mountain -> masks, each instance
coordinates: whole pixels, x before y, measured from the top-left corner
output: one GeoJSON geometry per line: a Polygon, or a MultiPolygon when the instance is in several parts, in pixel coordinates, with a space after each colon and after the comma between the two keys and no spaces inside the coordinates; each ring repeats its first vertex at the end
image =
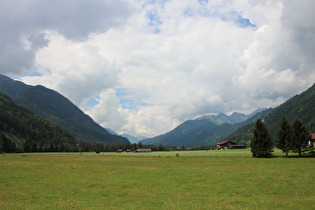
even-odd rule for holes
{"type": "Polygon", "coordinates": [[[229,135],[224,139],[233,140],[237,142],[244,141],[250,142],[249,141],[252,135],[252,131],[254,126],[254,124],[257,118],[258,117],[264,120],[271,136],[274,141],[275,141],[280,120],[281,120],[284,115],[290,123],[295,119],[298,118],[302,123],[310,132],[315,133],[315,84],[307,90],[300,94],[293,97],[284,103],[277,107],[273,109],[266,110],[265,112],[261,112],[259,116],[258,116],[254,119],[249,118],[252,122],[243,127],[241,127],[234,132],[229,135]]]}
{"type": "Polygon", "coordinates": [[[7,152],[24,151],[21,149],[16,149],[16,146],[21,147],[27,142],[32,146],[35,142],[36,148],[35,146],[37,152],[37,146],[41,147],[49,148],[50,152],[52,146],[54,151],[56,147],[59,148],[63,151],[67,149],[76,147],[76,142],[75,138],[58,126],[49,121],[44,119],[38,115],[29,110],[24,107],[18,105],[8,96],[0,91],[0,131],[1,135],[0,152],[7,152]],[[4,146],[5,144],[12,145],[11,146],[4,146]]]}
{"type": "Polygon", "coordinates": [[[126,137],[131,143],[137,143],[142,140],[148,138],[144,136],[133,136],[126,133],[124,133],[120,136],[126,137]]]}
{"type": "Polygon", "coordinates": [[[126,138],[119,136],[110,134],[107,130],[96,123],[87,115],[85,114],[69,100],[57,92],[40,85],[36,86],[25,85],[24,83],[16,81],[2,75],[0,76],[0,91],[5,93],[12,97],[15,102],[16,103],[29,109],[46,119],[60,126],[72,135],[78,140],[83,140],[92,142],[115,143],[130,143],[126,138]]]}
{"type": "MultiPolygon", "coordinates": [[[[137,136],[137,137],[130,135],[126,133],[124,133],[120,136],[127,138],[132,144],[137,143],[143,139],[145,139],[148,137],[141,136],[137,136]]],[[[114,135],[118,135],[116,132],[108,128],[105,129],[110,133],[114,135]]]]}
{"type": "Polygon", "coordinates": [[[117,133],[109,128],[106,128],[106,129],[110,134],[115,135],[119,135],[117,133]]]}
{"type": "Polygon", "coordinates": [[[132,143],[137,143],[141,140],[139,139],[138,138],[133,136],[126,133],[122,133],[124,134],[120,135],[126,138],[132,143]]]}
{"type": "Polygon", "coordinates": [[[304,126],[311,132],[314,133],[315,131],[315,84],[304,92],[293,97],[286,102],[279,106],[274,109],[265,119],[266,124],[269,130],[271,136],[275,139],[278,128],[279,123],[284,115],[290,123],[297,118],[301,121],[304,126]]]}
{"type": "Polygon", "coordinates": [[[29,88],[32,86],[30,86],[25,84],[19,81],[14,80],[10,78],[0,74],[0,92],[2,92],[4,93],[13,99],[20,95],[20,94],[24,92],[29,88]]]}
{"type": "Polygon", "coordinates": [[[248,143],[250,142],[248,142],[252,135],[252,133],[254,126],[255,123],[258,118],[263,119],[274,109],[270,108],[268,109],[259,109],[260,112],[253,112],[257,114],[255,114],[246,120],[240,123],[238,123],[234,125],[235,131],[223,138],[222,141],[230,140],[235,142],[244,144],[248,143]]]}
{"type": "Polygon", "coordinates": [[[220,140],[237,129],[237,125],[236,127],[235,124],[243,121],[249,118],[253,114],[247,115],[235,112],[228,116],[223,113],[216,115],[206,115],[198,118],[194,120],[189,120],[180,125],[171,131],[167,133],[153,138],[145,139],[140,142],[143,144],[151,144],[158,145],[162,144],[172,146],[183,146],[181,145],[190,146],[197,146],[215,144],[220,140]]]}
{"type": "MultiPolygon", "coordinates": [[[[138,143],[140,140],[145,139],[147,138],[143,136],[136,137],[131,135],[130,135],[126,133],[124,133],[120,136],[127,138],[130,142],[130,143],[135,144],[133,143],[138,143]]],[[[110,133],[114,135],[118,135],[116,132],[108,128],[105,129],[110,133]]]]}
{"type": "Polygon", "coordinates": [[[195,120],[189,120],[180,125],[173,130],[165,134],[153,138],[141,140],[142,144],[152,144],[156,145],[163,144],[171,146],[179,146],[183,145],[188,146],[196,146],[212,144],[216,144],[218,141],[231,140],[239,143],[248,144],[252,135],[253,128],[256,121],[259,118],[264,120],[271,136],[275,141],[278,128],[279,122],[284,115],[291,123],[297,117],[310,132],[315,132],[315,83],[312,87],[300,94],[295,96],[276,108],[262,109],[257,110],[250,115],[246,115],[238,113],[234,113],[229,116],[222,113],[215,115],[209,115],[203,116],[195,120]]]}

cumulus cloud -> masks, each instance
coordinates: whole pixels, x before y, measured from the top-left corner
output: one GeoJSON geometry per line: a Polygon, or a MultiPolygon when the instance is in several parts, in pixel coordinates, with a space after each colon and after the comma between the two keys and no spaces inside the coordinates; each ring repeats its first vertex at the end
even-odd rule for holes
{"type": "Polygon", "coordinates": [[[1,55],[0,64],[1,73],[21,73],[26,70],[34,70],[35,66],[35,56],[39,49],[46,47],[49,40],[44,38],[43,31],[47,30],[56,31],[68,39],[79,41],[86,40],[91,33],[103,33],[113,26],[117,26],[123,23],[134,10],[131,6],[124,2],[108,0],[103,1],[97,0],[92,1],[76,0],[61,0],[51,1],[29,0],[22,1],[14,0],[7,1],[1,0],[0,15],[0,51],[1,55]]]}
{"type": "Polygon", "coordinates": [[[314,71],[315,35],[314,11],[315,5],[311,0],[301,2],[289,1],[197,1],[193,0],[181,1],[177,0],[163,1],[135,1],[131,0],[119,1],[46,1],[27,0],[18,5],[15,1],[4,1],[0,13],[0,64],[1,73],[18,75],[27,84],[41,84],[59,91],[79,106],[102,126],[110,128],[118,132],[127,132],[133,135],[145,135],[149,137],[167,132],[183,121],[205,114],[238,111],[248,113],[257,108],[268,106],[276,106],[312,85],[315,79],[314,71]],[[89,106],[87,102],[94,98],[95,104],[89,106]],[[24,72],[37,72],[35,76],[24,72]]]}
{"type": "Polygon", "coordinates": [[[47,87],[58,90],[61,93],[69,97],[69,99],[78,105],[92,97],[99,94],[102,90],[113,87],[118,79],[119,70],[115,66],[115,64],[109,61],[99,53],[100,50],[98,46],[89,44],[89,42],[74,42],[65,38],[60,34],[52,32],[46,32],[46,36],[50,41],[49,47],[43,49],[37,53],[36,62],[37,60],[38,71],[44,75],[35,77],[33,76],[24,76],[22,80],[29,84],[35,84],[39,82],[47,87]]]}
{"type": "Polygon", "coordinates": [[[98,104],[92,107],[85,107],[83,108],[88,115],[93,116],[94,120],[101,123],[99,124],[104,127],[110,127],[115,130],[119,131],[120,128],[121,130],[121,125],[127,124],[122,112],[121,111],[121,107],[117,98],[114,90],[110,89],[109,89],[102,91],[99,95],[98,104]]]}

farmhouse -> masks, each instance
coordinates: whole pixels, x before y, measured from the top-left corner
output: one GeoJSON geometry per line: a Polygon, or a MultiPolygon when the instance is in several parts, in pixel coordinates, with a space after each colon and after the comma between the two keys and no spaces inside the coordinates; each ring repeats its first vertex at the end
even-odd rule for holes
{"type": "Polygon", "coordinates": [[[217,148],[220,149],[243,149],[247,146],[243,145],[239,145],[236,143],[232,141],[228,141],[230,140],[226,141],[225,141],[217,143],[217,148]]]}
{"type": "Polygon", "coordinates": [[[134,151],[136,152],[151,152],[151,148],[139,148],[134,151]]]}
{"type": "Polygon", "coordinates": [[[309,143],[309,147],[315,147],[315,133],[311,133],[310,136],[311,134],[311,138],[308,143],[309,143]]]}

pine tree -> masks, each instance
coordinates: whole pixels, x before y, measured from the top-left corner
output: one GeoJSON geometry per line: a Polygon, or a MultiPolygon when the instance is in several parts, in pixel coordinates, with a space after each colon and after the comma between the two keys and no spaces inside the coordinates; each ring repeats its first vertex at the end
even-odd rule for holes
{"type": "Polygon", "coordinates": [[[32,145],[31,152],[37,152],[37,145],[35,141],[32,145]]]}
{"type": "Polygon", "coordinates": [[[250,142],[251,150],[253,157],[258,157],[258,158],[262,157],[265,158],[270,157],[272,156],[273,148],[273,143],[267,129],[265,125],[261,120],[262,119],[258,119],[255,124],[254,130],[253,131],[253,135],[250,142]]]}
{"type": "Polygon", "coordinates": [[[0,152],[4,152],[8,153],[10,150],[10,142],[6,137],[5,135],[1,134],[0,139],[0,152]]]}
{"type": "Polygon", "coordinates": [[[298,119],[297,119],[293,121],[291,131],[291,145],[292,151],[299,154],[299,156],[302,156],[302,152],[306,149],[307,149],[308,143],[309,138],[310,140],[310,134],[298,119]]]}
{"type": "Polygon", "coordinates": [[[282,150],[283,153],[286,153],[286,157],[288,157],[288,152],[290,151],[291,147],[290,126],[286,118],[284,117],[283,117],[279,125],[280,127],[277,133],[277,139],[276,146],[277,148],[282,150]]]}
{"type": "Polygon", "coordinates": [[[30,152],[31,150],[29,143],[26,141],[23,146],[24,152],[30,152]]]}

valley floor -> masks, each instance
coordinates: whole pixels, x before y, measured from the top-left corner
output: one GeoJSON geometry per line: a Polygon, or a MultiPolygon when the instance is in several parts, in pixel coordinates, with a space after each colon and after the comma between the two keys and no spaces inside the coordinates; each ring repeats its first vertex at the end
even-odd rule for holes
{"type": "Polygon", "coordinates": [[[268,159],[260,159],[252,158],[249,150],[225,150],[223,151],[185,151],[141,153],[102,153],[97,155],[93,153],[74,153],[12,154],[0,155],[1,168],[0,173],[0,209],[133,209],[262,209],[312,209],[315,205],[315,183],[315,158],[282,158],[283,154],[279,150],[274,151],[277,157],[268,159]]]}

